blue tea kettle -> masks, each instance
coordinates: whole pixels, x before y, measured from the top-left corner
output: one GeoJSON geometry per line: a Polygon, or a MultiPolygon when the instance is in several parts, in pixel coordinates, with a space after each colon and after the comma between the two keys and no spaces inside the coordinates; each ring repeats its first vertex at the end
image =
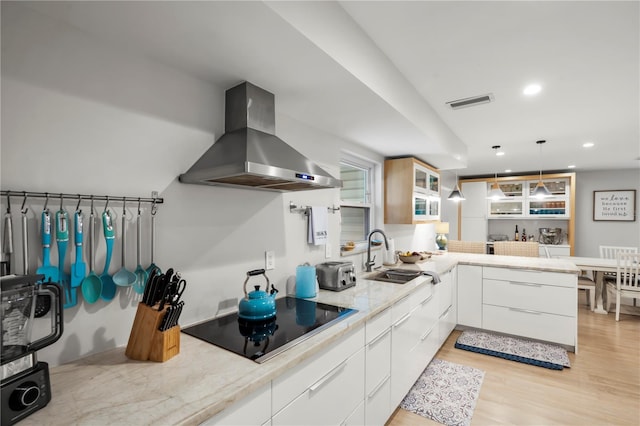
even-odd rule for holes
{"type": "Polygon", "coordinates": [[[245,296],[239,303],[239,310],[238,314],[240,318],[247,320],[263,320],[275,317],[276,313],[276,305],[275,298],[278,291],[272,284],[270,293],[268,293],[270,282],[263,269],[258,269],[247,272],[243,288],[245,296]],[[267,282],[265,291],[260,290],[259,284],[254,286],[255,290],[247,293],[247,283],[251,277],[263,274],[267,282]]]}

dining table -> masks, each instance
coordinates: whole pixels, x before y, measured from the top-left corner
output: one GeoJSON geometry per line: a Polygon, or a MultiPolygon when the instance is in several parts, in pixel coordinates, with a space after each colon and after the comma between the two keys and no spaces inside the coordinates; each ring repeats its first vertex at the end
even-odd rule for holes
{"type": "Polygon", "coordinates": [[[607,292],[604,280],[605,273],[617,273],[617,259],[608,258],[590,257],[562,256],[553,256],[556,257],[571,261],[582,271],[589,271],[593,272],[594,276],[595,285],[596,305],[593,312],[600,314],[605,314],[609,313],[605,309],[607,301],[607,292]]]}

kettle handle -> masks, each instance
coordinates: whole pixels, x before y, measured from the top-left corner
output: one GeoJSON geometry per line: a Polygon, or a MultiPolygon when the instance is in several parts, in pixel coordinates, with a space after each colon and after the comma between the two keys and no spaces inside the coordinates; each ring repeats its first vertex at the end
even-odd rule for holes
{"type": "Polygon", "coordinates": [[[257,269],[249,271],[246,274],[246,278],[244,282],[243,289],[245,298],[248,298],[248,294],[246,286],[248,281],[249,281],[250,277],[260,275],[264,275],[265,278],[267,283],[266,288],[268,292],[268,290],[270,282],[268,277],[267,277],[265,273],[265,269],[257,269]]]}
{"type": "Polygon", "coordinates": [[[62,336],[63,330],[63,319],[62,315],[63,309],[63,302],[62,291],[60,285],[52,282],[46,282],[38,285],[37,295],[48,295],[56,300],[58,302],[52,305],[52,333],[32,343],[28,346],[28,350],[33,351],[39,350],[54,343],[62,336]]]}

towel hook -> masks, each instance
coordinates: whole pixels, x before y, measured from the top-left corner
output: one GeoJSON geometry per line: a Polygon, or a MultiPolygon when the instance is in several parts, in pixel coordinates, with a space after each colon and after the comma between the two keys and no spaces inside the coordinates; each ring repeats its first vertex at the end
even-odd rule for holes
{"type": "Polygon", "coordinates": [[[10,193],[8,190],[7,195],[7,209],[6,213],[9,214],[11,213],[10,198],[10,193]]]}
{"type": "Polygon", "coordinates": [[[79,209],[82,199],[82,197],[79,193],[78,195],[78,200],[75,211],[78,213],[81,213],[81,210],[79,209]]]}
{"type": "Polygon", "coordinates": [[[62,193],[60,193],[60,210],[63,210],[63,203],[64,197],[62,193]]]}
{"type": "Polygon", "coordinates": [[[27,195],[26,191],[23,191],[24,198],[22,203],[21,210],[22,214],[26,214],[28,210],[28,208],[25,208],[25,206],[27,199],[27,195]]]}
{"type": "Polygon", "coordinates": [[[107,212],[108,207],[109,203],[109,196],[106,196],[106,203],[104,208],[104,212],[107,212]]]}
{"type": "Polygon", "coordinates": [[[43,207],[43,211],[47,211],[48,213],[48,208],[47,208],[49,200],[49,194],[47,191],[45,194],[45,203],[43,207]]]}

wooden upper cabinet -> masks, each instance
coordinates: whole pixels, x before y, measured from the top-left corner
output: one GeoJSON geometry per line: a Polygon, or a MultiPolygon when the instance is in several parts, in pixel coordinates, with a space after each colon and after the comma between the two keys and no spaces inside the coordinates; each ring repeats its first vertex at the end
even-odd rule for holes
{"type": "Polygon", "coordinates": [[[439,221],[441,204],[440,191],[440,176],[438,170],[427,164],[412,157],[385,160],[384,167],[384,224],[415,224],[439,221]]]}

